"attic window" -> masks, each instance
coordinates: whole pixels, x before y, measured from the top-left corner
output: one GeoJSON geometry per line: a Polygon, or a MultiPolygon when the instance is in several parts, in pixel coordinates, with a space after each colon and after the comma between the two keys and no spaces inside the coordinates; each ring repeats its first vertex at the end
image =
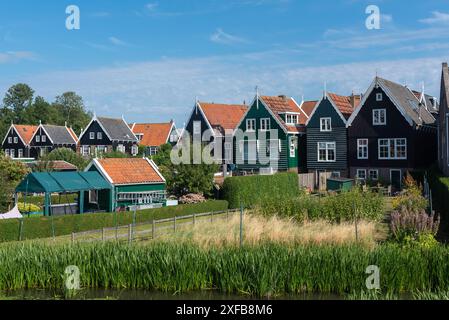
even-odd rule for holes
{"type": "Polygon", "coordinates": [[[376,96],[376,101],[383,101],[383,94],[381,93],[377,93],[376,96]]]}
{"type": "Polygon", "coordinates": [[[291,114],[287,114],[286,117],[286,124],[289,124],[294,125],[298,123],[298,115],[291,114]]]}

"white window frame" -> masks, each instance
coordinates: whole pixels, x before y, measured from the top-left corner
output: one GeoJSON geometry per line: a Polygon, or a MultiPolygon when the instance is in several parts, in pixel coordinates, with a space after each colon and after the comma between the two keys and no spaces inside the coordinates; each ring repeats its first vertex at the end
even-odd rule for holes
{"type": "Polygon", "coordinates": [[[122,153],[126,153],[126,148],[123,144],[119,144],[117,147],[117,151],[122,153]]]}
{"type": "Polygon", "coordinates": [[[5,155],[6,157],[10,157],[10,150],[9,149],[5,149],[5,155]]]}
{"type": "Polygon", "coordinates": [[[97,140],[102,140],[103,138],[102,132],[97,132],[97,140]]]}
{"type": "Polygon", "coordinates": [[[11,144],[12,144],[13,140],[13,138],[12,137],[8,137],[8,143],[11,144]]]}
{"type": "Polygon", "coordinates": [[[376,101],[378,102],[383,101],[383,93],[377,93],[376,96],[376,101]]]}
{"type": "Polygon", "coordinates": [[[136,145],[132,145],[131,150],[132,157],[133,156],[137,156],[138,152],[138,146],[136,145]]]}
{"type": "Polygon", "coordinates": [[[23,158],[24,154],[24,150],[22,149],[18,149],[18,158],[21,159],[23,158]]]}
{"type": "Polygon", "coordinates": [[[385,126],[387,123],[387,118],[386,109],[384,108],[382,109],[373,109],[372,112],[372,125],[375,126],[385,126]],[[381,121],[381,115],[383,112],[383,121],[381,121]],[[377,117],[376,115],[377,113],[377,117]]]}
{"type": "Polygon", "coordinates": [[[279,160],[280,158],[280,151],[279,149],[281,144],[280,139],[267,139],[269,140],[265,140],[268,142],[267,151],[269,151],[269,159],[272,160],[279,160]],[[274,157],[275,154],[277,154],[277,157],[274,157]],[[271,152],[275,150],[277,151],[275,152],[271,152]]]}
{"type": "Polygon", "coordinates": [[[158,152],[158,148],[156,147],[150,147],[149,150],[150,156],[156,155],[158,152]]]}
{"type": "Polygon", "coordinates": [[[222,160],[228,161],[232,161],[232,156],[233,144],[230,142],[225,142],[224,145],[224,159],[222,160]]]}
{"type": "Polygon", "coordinates": [[[95,132],[90,132],[89,136],[90,140],[94,140],[95,138],[95,132]]]}
{"type": "Polygon", "coordinates": [[[36,135],[36,142],[39,143],[41,142],[41,137],[38,135],[36,135]]]}
{"type": "Polygon", "coordinates": [[[249,132],[255,132],[256,130],[256,119],[246,119],[246,131],[249,132]]]}
{"type": "Polygon", "coordinates": [[[317,158],[318,162],[336,162],[336,142],[318,142],[317,145],[317,158]],[[325,144],[325,156],[326,160],[321,160],[320,157],[320,150],[324,150],[322,149],[320,149],[320,144],[325,144]],[[332,150],[334,151],[334,158],[333,160],[329,160],[329,151],[332,150]],[[333,148],[328,147],[331,145],[332,145],[333,143],[333,148]]]}
{"type": "Polygon", "coordinates": [[[366,173],[367,175],[367,170],[365,169],[357,169],[356,172],[356,176],[358,180],[366,180],[367,176],[366,173]],[[359,172],[363,172],[364,174],[364,178],[361,178],[359,172]]]}
{"type": "Polygon", "coordinates": [[[98,190],[90,190],[89,193],[89,203],[92,204],[98,204],[98,190]]]}
{"type": "Polygon", "coordinates": [[[14,137],[14,144],[18,144],[18,137],[14,137]]]}
{"type": "Polygon", "coordinates": [[[257,161],[258,153],[258,141],[256,140],[243,140],[239,143],[241,143],[241,147],[242,159],[244,161],[252,162],[257,161]],[[255,143],[256,148],[254,154],[254,158],[249,157],[252,156],[251,151],[254,149],[250,147],[250,144],[254,144],[255,143]],[[247,158],[245,158],[245,144],[246,144],[248,149],[247,158]]]}
{"type": "Polygon", "coordinates": [[[341,172],[339,171],[335,171],[331,172],[331,177],[338,178],[342,177],[341,176],[341,172]]]}
{"type": "Polygon", "coordinates": [[[369,180],[374,181],[378,181],[379,179],[379,170],[377,169],[369,169],[368,172],[368,176],[369,180]],[[372,175],[370,174],[374,173],[375,171],[376,178],[372,178],[372,175]]]}
{"type": "Polygon", "coordinates": [[[381,139],[378,139],[378,159],[381,160],[407,160],[408,153],[407,142],[407,138],[385,138],[381,139]],[[383,156],[381,156],[381,141],[386,141],[389,143],[386,145],[382,145],[382,147],[387,147],[388,153],[387,157],[383,156]],[[398,156],[398,147],[404,147],[405,149],[405,155],[403,156],[398,156]],[[398,145],[398,140],[404,140],[405,144],[398,145]],[[394,156],[392,156],[390,152],[392,147],[392,142],[393,144],[394,156]]]}
{"type": "Polygon", "coordinates": [[[287,113],[286,116],[286,124],[290,125],[294,125],[298,124],[299,120],[299,115],[297,114],[287,113]]]}
{"type": "Polygon", "coordinates": [[[41,142],[44,143],[46,142],[46,137],[47,136],[43,135],[41,137],[41,142]]]}
{"type": "Polygon", "coordinates": [[[14,149],[10,149],[10,157],[11,159],[15,159],[15,150],[14,149]]]}
{"type": "Polygon", "coordinates": [[[198,135],[201,134],[201,121],[193,121],[193,133],[194,135],[198,135]]]}
{"type": "Polygon", "coordinates": [[[332,119],[329,117],[322,117],[324,118],[320,118],[320,132],[331,132],[332,130],[332,119]]]}
{"type": "Polygon", "coordinates": [[[363,139],[357,139],[357,159],[361,159],[361,160],[370,158],[369,157],[369,140],[365,138],[361,138],[363,139]],[[365,142],[366,140],[366,144],[364,145],[363,145],[360,143],[365,142]],[[363,155],[365,150],[363,149],[366,149],[366,155],[363,155]],[[361,156],[361,152],[362,150],[362,154],[361,156]]]}
{"type": "Polygon", "coordinates": [[[263,131],[269,131],[271,129],[271,125],[270,118],[261,118],[260,121],[260,130],[263,131]]]}
{"type": "Polygon", "coordinates": [[[83,156],[89,156],[90,154],[90,147],[85,145],[84,144],[81,148],[81,152],[83,156]]]}

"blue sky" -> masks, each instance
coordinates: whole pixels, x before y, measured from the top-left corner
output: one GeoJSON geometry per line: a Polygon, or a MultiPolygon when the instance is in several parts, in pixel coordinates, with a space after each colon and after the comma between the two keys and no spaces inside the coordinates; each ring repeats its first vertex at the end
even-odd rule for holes
{"type": "Polygon", "coordinates": [[[75,91],[83,96],[89,109],[106,116],[125,116],[128,121],[160,122],[174,119],[180,127],[186,120],[196,98],[204,101],[236,103],[252,100],[257,85],[263,95],[287,94],[300,100],[303,94],[306,100],[319,99],[325,81],[329,90],[342,94],[365,91],[375,74],[419,89],[424,81],[427,93],[439,96],[439,87],[441,63],[449,58],[449,2],[445,0],[411,1],[387,0],[379,1],[347,0],[325,1],[265,0],[166,0],[128,1],[96,0],[50,1],[13,0],[0,2],[0,96],[14,83],[25,82],[31,85],[37,93],[50,100],[64,91],[75,91]],[[66,6],[76,4],[81,10],[81,29],[69,31],[65,28],[66,6]],[[381,30],[369,30],[365,27],[366,7],[371,4],[377,5],[381,12],[381,30]]]}

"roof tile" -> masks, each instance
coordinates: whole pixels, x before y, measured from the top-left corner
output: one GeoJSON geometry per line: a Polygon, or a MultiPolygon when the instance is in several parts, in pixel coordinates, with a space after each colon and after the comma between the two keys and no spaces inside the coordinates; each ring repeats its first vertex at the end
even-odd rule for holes
{"type": "Polygon", "coordinates": [[[98,162],[112,180],[114,184],[130,184],[153,183],[163,183],[164,181],[146,158],[109,158],[107,159],[99,159],[98,162]]]}

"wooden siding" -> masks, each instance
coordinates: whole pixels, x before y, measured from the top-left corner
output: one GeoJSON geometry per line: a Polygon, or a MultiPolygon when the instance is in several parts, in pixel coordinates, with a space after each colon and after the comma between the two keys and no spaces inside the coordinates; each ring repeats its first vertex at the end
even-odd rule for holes
{"type": "Polygon", "coordinates": [[[347,132],[346,125],[328,99],[323,99],[315,111],[312,117],[309,121],[306,129],[307,135],[306,137],[307,141],[307,168],[309,171],[314,170],[336,170],[336,171],[348,169],[347,152],[347,132]],[[336,142],[336,162],[318,162],[318,142],[336,142]],[[332,131],[328,132],[320,132],[320,118],[331,118],[331,127],[332,131]]]}
{"type": "Polygon", "coordinates": [[[4,150],[8,149],[9,150],[14,150],[15,157],[17,158],[18,156],[19,150],[22,149],[23,151],[23,157],[26,158],[30,158],[31,156],[29,147],[25,145],[24,144],[14,128],[10,128],[6,136],[6,138],[2,146],[3,151],[4,150]],[[11,137],[12,139],[12,143],[9,143],[7,139],[11,137]],[[18,142],[14,144],[14,138],[17,138],[18,142]]]}

